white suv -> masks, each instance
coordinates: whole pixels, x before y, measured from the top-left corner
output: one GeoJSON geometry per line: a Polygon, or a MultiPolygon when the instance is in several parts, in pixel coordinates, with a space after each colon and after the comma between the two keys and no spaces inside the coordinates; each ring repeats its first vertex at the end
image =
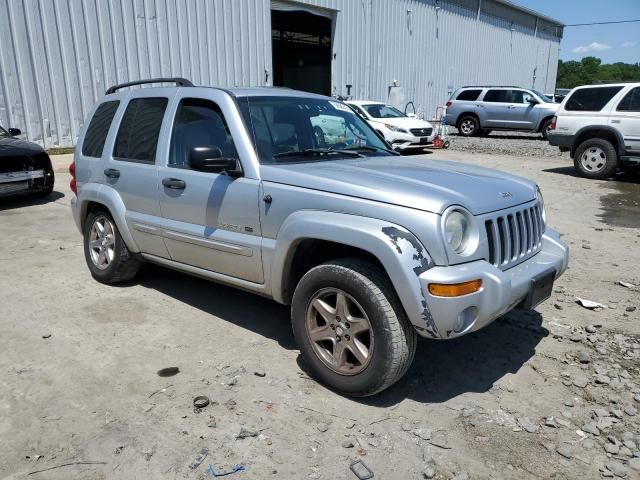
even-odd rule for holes
{"type": "Polygon", "coordinates": [[[581,175],[589,178],[602,179],[610,177],[619,168],[626,171],[640,171],[640,83],[611,84],[577,87],[564,100],[552,122],[548,138],[551,145],[559,146],[561,151],[570,151],[576,168],[581,175]]]}

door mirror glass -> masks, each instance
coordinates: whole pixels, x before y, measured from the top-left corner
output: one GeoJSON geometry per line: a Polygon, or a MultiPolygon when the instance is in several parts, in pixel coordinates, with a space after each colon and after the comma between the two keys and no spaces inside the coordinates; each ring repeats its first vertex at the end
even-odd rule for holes
{"type": "Polygon", "coordinates": [[[17,136],[22,134],[21,130],[16,128],[10,128],[9,127],[8,132],[11,136],[17,136]]]}
{"type": "Polygon", "coordinates": [[[234,159],[224,158],[221,149],[216,146],[211,145],[207,146],[195,147],[191,149],[189,157],[189,165],[191,169],[199,171],[210,172],[221,172],[225,170],[235,170],[237,166],[237,161],[234,159]]]}

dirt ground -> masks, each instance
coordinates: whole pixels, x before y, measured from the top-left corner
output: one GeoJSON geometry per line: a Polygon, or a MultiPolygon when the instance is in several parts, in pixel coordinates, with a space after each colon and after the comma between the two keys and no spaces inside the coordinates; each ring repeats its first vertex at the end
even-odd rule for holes
{"type": "Polygon", "coordinates": [[[640,287],[619,285],[619,281],[640,286],[640,177],[619,177],[614,181],[591,181],[575,177],[567,157],[528,158],[475,154],[449,150],[426,155],[498,168],[536,179],[545,195],[549,224],[561,232],[572,248],[570,270],[556,283],[552,298],[532,312],[513,312],[479,332],[449,342],[420,340],[414,364],[404,379],[382,394],[363,400],[344,399],[308,378],[291,334],[288,309],[260,297],[149,265],[134,283],[108,287],[93,281],[83,259],[81,238],[70,215],[67,166],[71,157],[56,157],[57,189],[48,200],[0,200],[0,479],[203,479],[237,463],[247,468],[225,479],[357,479],[348,466],[359,458],[381,479],[498,479],[640,477],[640,287]],[[592,312],[575,303],[576,297],[597,301],[610,308],[592,312]],[[208,395],[212,404],[195,412],[191,401],[198,395],[208,395]],[[204,448],[209,451],[199,467],[189,468],[204,448]]]}

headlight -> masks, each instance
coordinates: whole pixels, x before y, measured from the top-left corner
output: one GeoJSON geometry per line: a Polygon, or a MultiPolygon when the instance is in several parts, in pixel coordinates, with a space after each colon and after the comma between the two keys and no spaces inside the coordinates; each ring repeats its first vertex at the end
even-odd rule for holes
{"type": "Polygon", "coordinates": [[[388,129],[395,132],[406,133],[408,133],[407,130],[400,128],[390,124],[386,124],[385,122],[384,126],[388,129]]]}
{"type": "Polygon", "coordinates": [[[545,227],[547,222],[546,219],[546,213],[545,209],[544,200],[540,189],[538,185],[537,187],[537,198],[540,208],[543,223],[544,223],[545,227]]]}
{"type": "Polygon", "coordinates": [[[463,252],[467,247],[469,240],[470,227],[469,220],[465,214],[457,210],[453,210],[447,217],[445,221],[445,238],[447,242],[454,251],[459,254],[463,252]]]}

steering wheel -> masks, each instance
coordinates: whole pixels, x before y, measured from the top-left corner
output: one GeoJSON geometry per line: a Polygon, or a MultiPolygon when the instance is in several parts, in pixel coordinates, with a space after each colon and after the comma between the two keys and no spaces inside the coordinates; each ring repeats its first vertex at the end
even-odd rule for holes
{"type": "Polygon", "coordinates": [[[324,133],[324,132],[321,127],[317,126],[313,126],[313,131],[317,145],[320,147],[325,148],[327,147],[326,139],[324,133]]]}

